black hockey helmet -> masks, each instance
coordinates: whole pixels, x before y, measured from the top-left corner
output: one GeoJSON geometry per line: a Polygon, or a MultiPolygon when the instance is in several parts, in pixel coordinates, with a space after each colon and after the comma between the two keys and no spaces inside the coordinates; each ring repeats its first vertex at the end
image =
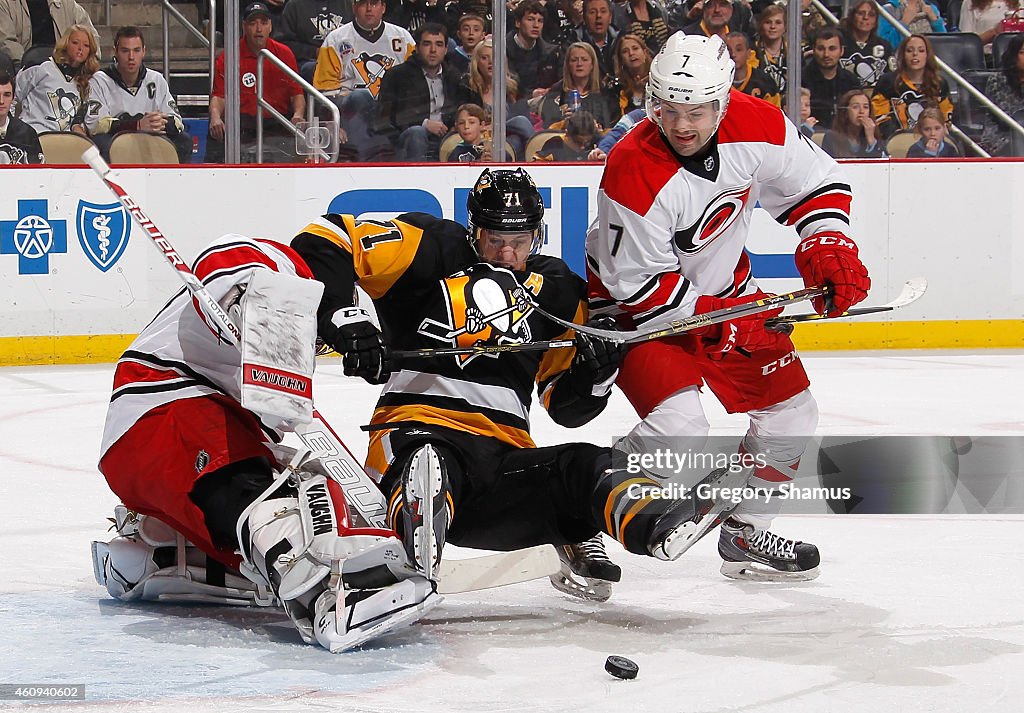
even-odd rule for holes
{"type": "Polygon", "coordinates": [[[532,179],[524,169],[498,170],[485,169],[478,178],[467,199],[469,239],[476,250],[480,229],[508,232],[531,232],[535,236],[530,252],[534,252],[539,248],[543,229],[544,206],[542,197],[532,179]]]}

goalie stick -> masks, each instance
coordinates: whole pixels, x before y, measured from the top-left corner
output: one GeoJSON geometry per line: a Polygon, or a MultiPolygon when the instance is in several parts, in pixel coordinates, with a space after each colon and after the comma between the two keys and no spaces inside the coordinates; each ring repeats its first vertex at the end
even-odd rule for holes
{"type": "MultiPolygon", "coordinates": [[[[174,268],[210,327],[218,330],[219,336],[241,350],[242,333],[221,305],[215,300],[168,239],[127,191],[110,177],[111,168],[103,159],[96,147],[92,146],[83,153],[82,157],[161,252],[167,262],[174,268]]],[[[375,527],[385,528],[386,499],[381,491],[315,408],[312,423],[297,431],[298,436],[308,448],[319,454],[324,454],[324,465],[345,491],[347,504],[367,523],[375,527]]],[[[442,561],[440,572],[441,579],[448,572],[454,581],[438,583],[439,589],[451,593],[481,589],[550,576],[559,570],[559,561],[552,546],[540,546],[537,551],[547,548],[555,559],[525,550],[463,560],[446,568],[442,561]]]]}

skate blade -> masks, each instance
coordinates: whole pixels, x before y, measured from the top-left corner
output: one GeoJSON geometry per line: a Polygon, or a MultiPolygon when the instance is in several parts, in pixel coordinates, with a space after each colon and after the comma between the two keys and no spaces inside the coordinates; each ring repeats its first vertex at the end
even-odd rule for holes
{"type": "Polygon", "coordinates": [[[605,580],[587,578],[577,579],[575,574],[563,566],[560,572],[549,577],[552,586],[559,591],[579,599],[601,603],[608,601],[612,593],[612,583],[605,580]]]}
{"type": "MultiPolygon", "coordinates": [[[[712,507],[698,522],[686,522],[667,536],[658,549],[654,556],[660,559],[671,561],[678,559],[711,529],[726,519],[739,504],[728,500],[716,500],[712,507]]],[[[711,485],[711,487],[724,490],[740,487],[749,479],[749,473],[746,469],[736,471],[729,471],[711,485]]]]}
{"type": "Polygon", "coordinates": [[[816,579],[820,573],[819,566],[803,571],[781,571],[753,562],[737,562],[723,561],[720,571],[722,575],[733,580],[759,582],[776,582],[780,583],[808,581],[816,579]]]}
{"type": "Polygon", "coordinates": [[[441,491],[442,483],[440,462],[434,449],[428,444],[421,450],[409,471],[406,482],[408,497],[416,503],[407,502],[406,507],[414,507],[420,518],[420,524],[413,533],[415,564],[424,577],[433,581],[438,560],[437,542],[433,531],[434,521],[434,499],[441,491]]]}

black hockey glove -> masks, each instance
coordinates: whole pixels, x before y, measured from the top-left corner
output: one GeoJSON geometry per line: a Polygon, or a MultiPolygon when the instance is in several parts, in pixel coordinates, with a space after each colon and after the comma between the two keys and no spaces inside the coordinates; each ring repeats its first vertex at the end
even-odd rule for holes
{"type": "Polygon", "coordinates": [[[371,384],[377,385],[385,383],[391,375],[391,359],[390,350],[381,332],[373,323],[365,310],[358,307],[348,307],[337,310],[329,319],[322,319],[320,325],[320,335],[326,343],[343,356],[343,371],[346,376],[359,376],[371,384]]]}
{"type": "MultiPolygon", "coordinates": [[[[608,341],[577,332],[575,339],[576,352],[572,367],[573,371],[583,369],[589,372],[591,385],[601,385],[613,378],[620,367],[628,348],[626,344],[608,341]]],[[[618,330],[615,318],[605,315],[593,317],[586,322],[587,326],[608,330],[618,330]]]]}

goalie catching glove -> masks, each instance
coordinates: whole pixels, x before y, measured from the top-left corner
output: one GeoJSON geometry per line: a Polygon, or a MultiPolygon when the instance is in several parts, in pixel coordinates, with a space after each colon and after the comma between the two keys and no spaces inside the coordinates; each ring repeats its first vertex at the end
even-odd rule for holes
{"type": "Polygon", "coordinates": [[[391,375],[391,357],[389,349],[380,330],[373,324],[367,311],[359,307],[348,307],[337,310],[329,319],[321,319],[319,332],[322,339],[337,352],[343,355],[343,371],[346,376],[359,376],[371,384],[377,385],[385,383],[391,375]]]}
{"type": "Polygon", "coordinates": [[[815,298],[812,303],[817,313],[831,317],[840,316],[853,306],[865,299],[871,284],[867,269],[859,258],[857,245],[849,238],[839,233],[818,233],[807,238],[800,243],[794,255],[797,268],[804,281],[805,286],[812,287],[830,285],[833,290],[831,296],[824,298],[815,298]]]}
{"type": "MultiPolygon", "coordinates": [[[[781,315],[782,311],[781,307],[717,324],[692,330],[692,334],[701,338],[705,351],[710,359],[717,361],[723,358],[728,353],[735,350],[750,352],[762,349],[777,348],[784,336],[766,329],[765,320],[781,315]]],[[[751,295],[735,298],[719,298],[707,295],[699,296],[696,302],[695,315],[702,314],[758,301],[768,295],[762,292],[758,292],[751,295]]]]}

